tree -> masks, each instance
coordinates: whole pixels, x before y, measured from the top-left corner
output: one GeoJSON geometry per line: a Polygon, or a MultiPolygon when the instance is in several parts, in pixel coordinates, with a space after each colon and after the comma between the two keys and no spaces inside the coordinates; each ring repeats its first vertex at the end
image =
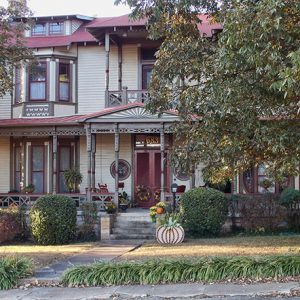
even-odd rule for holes
{"type": "Polygon", "coordinates": [[[149,107],[152,111],[162,111],[166,109],[177,109],[182,121],[175,131],[179,145],[173,151],[173,161],[183,168],[190,169],[200,161],[206,165],[205,172],[206,177],[215,182],[232,177],[236,174],[263,162],[267,165],[269,173],[278,180],[283,180],[285,176],[299,174],[300,142],[299,117],[300,105],[300,5],[298,0],[256,0],[208,1],[129,0],[116,2],[127,2],[133,10],[133,17],[148,17],[150,38],[165,38],[157,55],[157,61],[154,68],[150,89],[152,101],[149,107]],[[212,22],[221,22],[224,30],[210,39],[202,36],[197,32],[197,23],[201,22],[198,16],[203,10],[210,15],[212,22]]]}
{"type": "Polygon", "coordinates": [[[32,55],[31,51],[26,46],[24,39],[24,31],[28,28],[29,24],[25,19],[31,14],[24,1],[12,0],[7,8],[0,6],[0,98],[6,93],[11,91],[13,83],[13,70],[22,60],[31,59],[32,55]]]}

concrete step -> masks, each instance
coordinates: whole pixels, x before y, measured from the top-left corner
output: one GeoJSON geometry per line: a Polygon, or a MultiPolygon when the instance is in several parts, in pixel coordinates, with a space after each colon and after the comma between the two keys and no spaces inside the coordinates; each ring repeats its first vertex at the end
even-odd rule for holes
{"type": "Polygon", "coordinates": [[[117,220],[114,224],[115,227],[122,227],[124,228],[129,227],[133,227],[150,228],[154,228],[156,227],[155,223],[147,222],[128,221],[121,220],[117,220]]]}
{"type": "Polygon", "coordinates": [[[155,236],[155,228],[134,228],[130,227],[128,228],[124,228],[114,227],[112,230],[113,233],[122,235],[131,234],[139,234],[144,235],[144,234],[148,235],[154,234],[155,236]]]}
{"type": "Polygon", "coordinates": [[[111,239],[120,240],[124,239],[125,240],[131,240],[129,239],[135,240],[133,239],[142,240],[155,240],[155,235],[151,235],[133,234],[121,234],[123,235],[115,234],[111,234],[110,237],[111,239]]]}

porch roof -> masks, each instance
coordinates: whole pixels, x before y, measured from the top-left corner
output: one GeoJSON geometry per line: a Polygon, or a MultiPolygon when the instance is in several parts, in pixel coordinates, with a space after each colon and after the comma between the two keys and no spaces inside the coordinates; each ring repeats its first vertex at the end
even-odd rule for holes
{"type": "Polygon", "coordinates": [[[78,120],[84,116],[82,115],[71,115],[73,116],[54,117],[32,118],[26,118],[4,119],[0,119],[0,127],[14,127],[44,125],[79,125],[78,120]]]}

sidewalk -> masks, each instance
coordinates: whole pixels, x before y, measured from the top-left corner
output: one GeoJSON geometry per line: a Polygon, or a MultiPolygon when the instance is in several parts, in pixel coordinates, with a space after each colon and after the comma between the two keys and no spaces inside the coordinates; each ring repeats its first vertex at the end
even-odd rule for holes
{"type": "Polygon", "coordinates": [[[36,280],[41,281],[50,281],[56,282],[64,271],[68,268],[75,266],[82,265],[91,264],[97,261],[109,261],[122,255],[127,252],[131,251],[143,243],[143,241],[119,241],[115,240],[113,241],[108,241],[99,243],[99,246],[96,246],[91,249],[76,255],[70,257],[65,260],[59,261],[47,267],[37,270],[34,274],[33,278],[29,278],[24,280],[24,282],[31,282],[36,280]]]}
{"type": "Polygon", "coordinates": [[[260,296],[271,296],[275,297],[278,293],[286,296],[292,292],[300,291],[300,284],[296,282],[289,282],[287,283],[264,283],[247,285],[229,284],[210,284],[206,285],[200,284],[183,284],[163,285],[151,286],[147,285],[143,286],[139,285],[135,286],[116,286],[106,287],[84,288],[61,288],[57,287],[47,288],[34,288],[26,290],[18,289],[0,292],[0,300],[44,300],[48,299],[71,300],[77,300],[116,299],[179,299],[191,299],[189,298],[199,299],[212,298],[219,299],[218,297],[223,300],[227,298],[232,299],[261,299],[260,296]]]}

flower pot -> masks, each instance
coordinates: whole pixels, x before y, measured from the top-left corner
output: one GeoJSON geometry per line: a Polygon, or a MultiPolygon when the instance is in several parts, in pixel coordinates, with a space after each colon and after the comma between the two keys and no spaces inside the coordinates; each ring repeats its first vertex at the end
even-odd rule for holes
{"type": "Polygon", "coordinates": [[[163,214],[164,212],[164,208],[160,207],[157,207],[156,212],[158,214],[163,214]]]}
{"type": "Polygon", "coordinates": [[[173,227],[159,226],[156,230],[156,238],[159,243],[164,244],[175,244],[182,243],[184,239],[184,230],[182,227],[182,226],[173,227]]]}
{"type": "Polygon", "coordinates": [[[128,209],[128,204],[119,204],[119,208],[124,212],[128,209]]]}

